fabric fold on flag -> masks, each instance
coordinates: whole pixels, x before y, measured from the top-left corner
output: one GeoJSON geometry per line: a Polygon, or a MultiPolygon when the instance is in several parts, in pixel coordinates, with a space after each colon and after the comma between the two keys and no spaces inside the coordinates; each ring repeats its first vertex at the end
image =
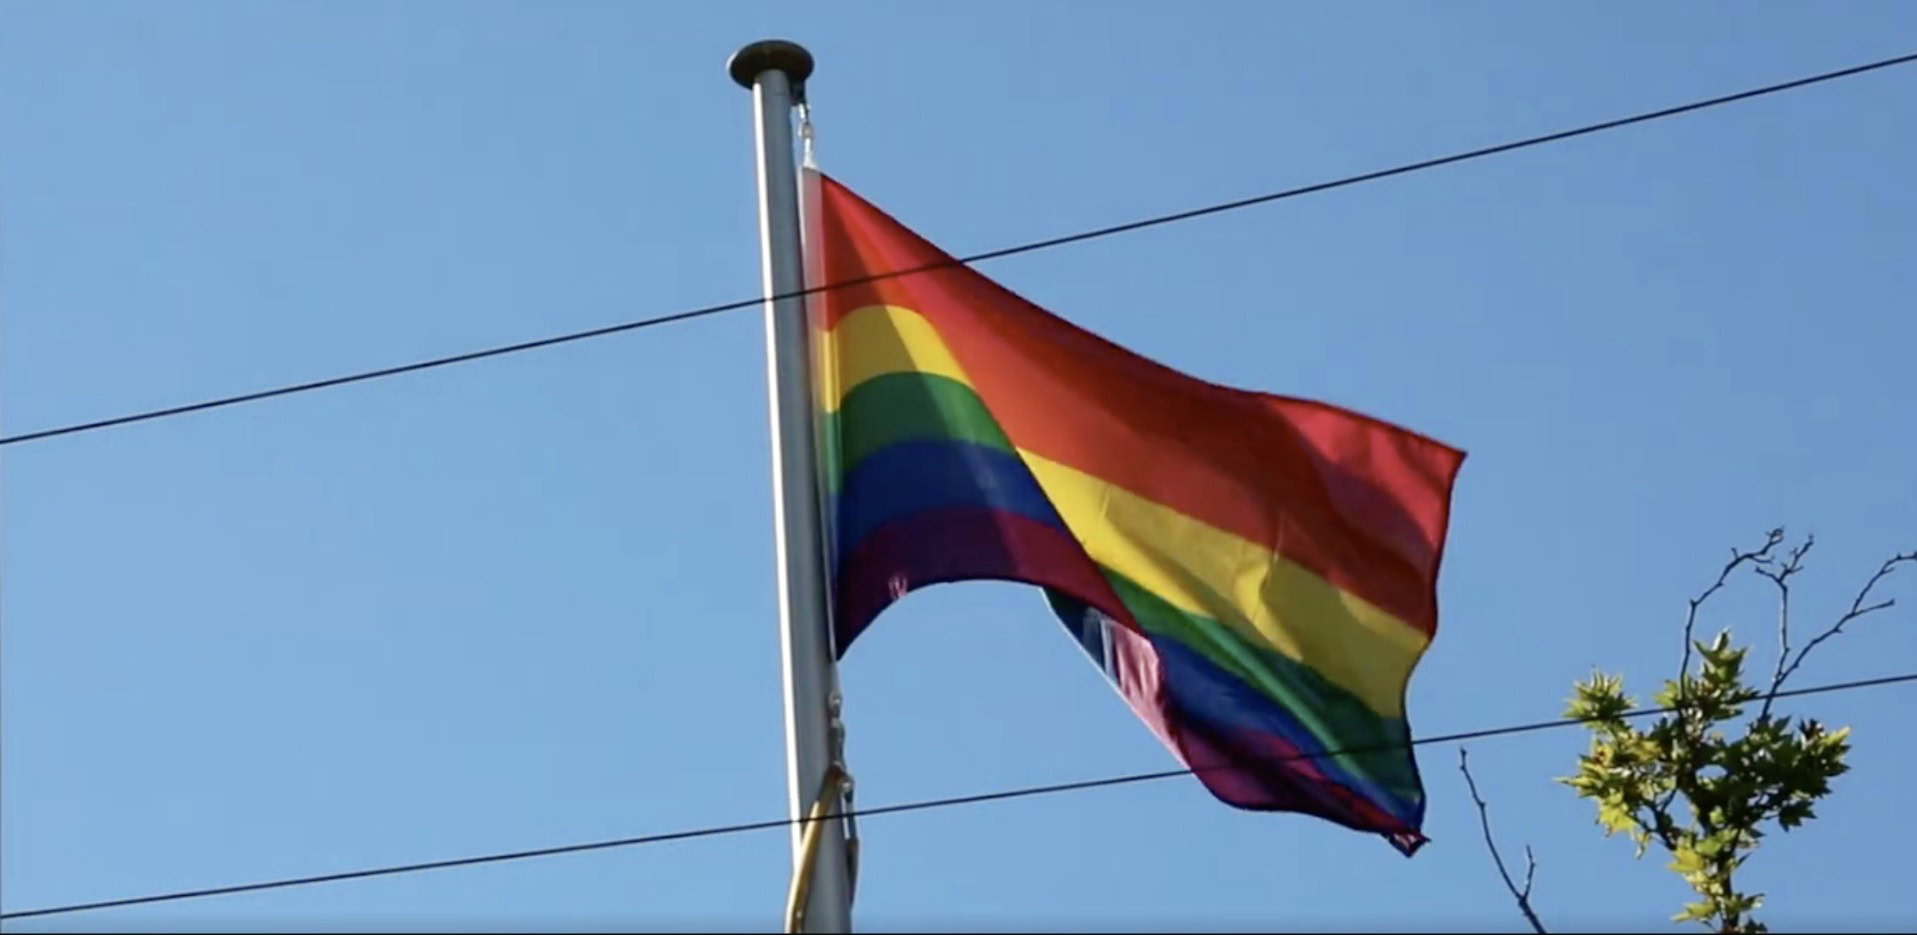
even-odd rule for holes
{"type": "Polygon", "coordinates": [[[1041,586],[1056,617],[1150,728],[1218,799],[1241,808],[1305,813],[1386,837],[1407,855],[1419,848],[1425,801],[1404,709],[1408,681],[1437,628],[1436,584],[1462,452],[1419,434],[1336,406],[1212,384],[1148,360],[1030,303],[952,258],[832,178],[808,169],[807,253],[813,284],[850,283],[815,294],[810,302],[835,641],[841,655],[887,606],[925,585],[989,578],[1041,586]]]}

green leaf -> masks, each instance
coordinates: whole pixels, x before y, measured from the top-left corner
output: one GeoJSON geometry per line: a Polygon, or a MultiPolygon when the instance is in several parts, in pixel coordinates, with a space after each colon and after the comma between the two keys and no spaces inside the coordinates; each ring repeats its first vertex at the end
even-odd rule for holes
{"type": "Polygon", "coordinates": [[[1686,903],[1682,911],[1672,917],[1672,921],[1678,922],[1695,921],[1703,921],[1711,918],[1713,914],[1712,906],[1707,902],[1698,901],[1686,903]]]}
{"type": "Polygon", "coordinates": [[[1687,678],[1680,681],[1667,680],[1664,685],[1653,697],[1652,701],[1654,706],[1660,708],[1669,708],[1676,707],[1680,698],[1691,694],[1687,678]]]}
{"type": "Polygon", "coordinates": [[[1689,846],[1681,846],[1673,852],[1673,859],[1669,865],[1669,869],[1685,877],[1702,872],[1706,865],[1704,857],[1698,851],[1689,846]]]}
{"type": "Polygon", "coordinates": [[[1600,804],[1598,821],[1606,830],[1606,836],[1616,832],[1628,830],[1635,827],[1637,823],[1629,810],[1620,804],[1606,802],[1600,804]]]}

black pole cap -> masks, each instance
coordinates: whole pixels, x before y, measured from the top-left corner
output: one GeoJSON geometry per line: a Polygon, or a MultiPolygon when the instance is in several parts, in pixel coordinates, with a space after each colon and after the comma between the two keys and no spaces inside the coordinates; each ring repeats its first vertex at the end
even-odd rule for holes
{"type": "Polygon", "coordinates": [[[751,89],[757,77],[766,71],[777,70],[785,73],[797,97],[814,68],[814,59],[805,48],[794,42],[774,39],[755,42],[740,48],[728,61],[728,73],[742,88],[751,89]]]}

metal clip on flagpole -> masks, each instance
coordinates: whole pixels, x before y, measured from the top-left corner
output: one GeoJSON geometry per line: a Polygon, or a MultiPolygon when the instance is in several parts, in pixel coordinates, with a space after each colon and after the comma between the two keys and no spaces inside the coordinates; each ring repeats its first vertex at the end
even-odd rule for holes
{"type": "Polygon", "coordinates": [[[753,93],[759,151],[757,165],[767,329],[776,536],[787,742],[789,810],[793,819],[794,895],[788,922],[808,932],[850,932],[850,876],[843,821],[825,817],[840,812],[844,777],[837,741],[835,656],[826,600],[826,566],[812,410],[809,341],[803,296],[804,272],[791,110],[804,99],[804,83],[814,67],[810,53],[795,43],[770,39],[744,46],[728,62],[730,77],[753,93]]]}
{"type": "Polygon", "coordinates": [[[846,881],[848,903],[855,898],[858,851],[858,839],[853,811],[853,780],[844,763],[840,696],[835,691],[829,698],[832,759],[825,772],[818,796],[808,813],[797,862],[788,895],[785,931],[792,933],[807,931],[805,923],[812,878],[817,865],[819,844],[827,826],[842,820],[847,854],[846,881]]]}

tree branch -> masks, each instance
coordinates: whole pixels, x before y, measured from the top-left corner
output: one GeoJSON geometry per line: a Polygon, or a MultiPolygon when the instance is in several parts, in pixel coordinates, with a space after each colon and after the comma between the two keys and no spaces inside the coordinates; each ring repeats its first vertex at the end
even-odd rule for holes
{"type": "Polygon", "coordinates": [[[1858,593],[1848,611],[1826,630],[1806,644],[1788,666],[1780,668],[1767,695],[1763,711],[1767,714],[1776,695],[1784,683],[1801,665],[1808,654],[1824,641],[1840,633],[1845,625],[1854,620],[1895,605],[1894,598],[1866,606],[1865,602],[1876,585],[1902,563],[1917,563],[1917,549],[1911,552],[1895,554],[1884,562],[1858,593]]]}
{"type": "MultiPolygon", "coordinates": [[[[1722,569],[1716,581],[1699,595],[1689,600],[1683,634],[1681,659],[1676,686],[1677,709],[1674,715],[1678,728],[1688,735],[1692,734],[1690,712],[1685,706],[1687,699],[1688,670],[1694,642],[1694,629],[1698,613],[1703,604],[1725,585],[1731,573],[1746,562],[1754,562],[1761,566],[1770,562],[1770,552],[1784,541],[1784,530],[1780,527],[1768,531],[1764,545],[1753,551],[1745,552],[1731,547],[1732,557],[1722,569]]],[[[1679,792],[1675,785],[1657,806],[1658,813],[1666,813],[1679,792]]],[[[1704,730],[1701,724],[1696,731],[1704,730]]]]}
{"type": "Polygon", "coordinates": [[[1471,796],[1479,811],[1485,842],[1503,882],[1515,899],[1520,910],[1535,932],[1542,933],[1547,932],[1530,904],[1530,898],[1536,867],[1536,863],[1532,850],[1527,843],[1525,850],[1527,863],[1524,885],[1521,889],[1512,880],[1493,837],[1489,823],[1487,804],[1480,796],[1468,766],[1468,751],[1461,746],[1459,750],[1460,769],[1464,776],[1471,796]]]}
{"type": "Polygon", "coordinates": [[[1770,691],[1760,717],[1768,716],[1771,701],[1782,682],[1790,656],[1789,625],[1790,577],[1802,570],[1802,560],[1815,544],[1814,536],[1808,536],[1803,544],[1790,550],[1789,555],[1780,563],[1767,558],[1757,559],[1755,572],[1773,581],[1779,592],[1779,612],[1778,623],[1780,647],[1770,691]]]}
{"type": "Polygon", "coordinates": [[[1723,567],[1717,580],[1697,597],[1690,599],[1685,624],[1679,676],[1679,700],[1682,701],[1682,693],[1692,651],[1694,627],[1699,609],[1714,593],[1724,587],[1731,572],[1746,562],[1767,562],[1771,551],[1784,540],[1783,528],[1775,528],[1768,533],[1766,543],[1760,548],[1751,552],[1742,552],[1733,547],[1731,560],[1723,567]]]}

